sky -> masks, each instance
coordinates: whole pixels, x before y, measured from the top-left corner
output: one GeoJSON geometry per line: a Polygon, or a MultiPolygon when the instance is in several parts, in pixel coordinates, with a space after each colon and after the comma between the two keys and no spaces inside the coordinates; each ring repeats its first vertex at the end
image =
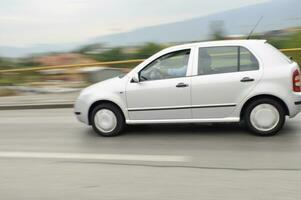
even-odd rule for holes
{"type": "Polygon", "coordinates": [[[143,27],[184,20],[207,15],[227,10],[264,2],[269,0],[169,0],[0,0],[0,46],[14,46],[19,47],[40,44],[55,44],[64,43],[83,42],[95,37],[114,33],[123,32],[143,27]]]}

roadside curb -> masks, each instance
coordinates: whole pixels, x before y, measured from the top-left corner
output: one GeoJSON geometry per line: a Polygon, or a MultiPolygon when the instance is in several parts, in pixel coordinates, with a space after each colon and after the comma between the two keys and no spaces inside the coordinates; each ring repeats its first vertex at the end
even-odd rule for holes
{"type": "Polygon", "coordinates": [[[51,104],[23,104],[17,105],[0,105],[0,110],[21,110],[38,109],[57,109],[68,108],[72,108],[74,107],[74,103],[69,102],[71,103],[67,103],[51,104]]]}

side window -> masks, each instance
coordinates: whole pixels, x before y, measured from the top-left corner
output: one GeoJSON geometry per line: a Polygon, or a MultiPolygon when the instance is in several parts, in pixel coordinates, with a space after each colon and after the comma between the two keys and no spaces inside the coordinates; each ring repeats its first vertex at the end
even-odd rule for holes
{"type": "Polygon", "coordinates": [[[199,51],[199,74],[201,75],[214,74],[232,72],[236,72],[238,69],[238,47],[210,47],[206,48],[200,48],[199,51]]]}
{"type": "Polygon", "coordinates": [[[240,47],[240,68],[239,66],[240,71],[246,71],[257,70],[259,69],[259,65],[258,61],[254,55],[247,49],[243,47],[240,47]]]}
{"type": "Polygon", "coordinates": [[[258,62],[254,55],[250,53],[247,49],[243,47],[233,46],[226,47],[215,47],[199,48],[199,55],[198,74],[201,75],[215,74],[224,73],[243,71],[258,70],[259,66],[258,62]]]}
{"type": "Polygon", "coordinates": [[[154,80],[158,80],[172,78],[185,77],[186,75],[189,59],[190,54],[190,50],[183,50],[181,51],[173,52],[165,55],[157,59],[151,63],[146,67],[140,71],[139,76],[141,81],[154,80]]]}

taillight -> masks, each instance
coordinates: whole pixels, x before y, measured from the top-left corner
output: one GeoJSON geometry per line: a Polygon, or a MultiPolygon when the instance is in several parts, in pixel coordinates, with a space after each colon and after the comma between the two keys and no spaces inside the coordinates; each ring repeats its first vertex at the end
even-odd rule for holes
{"type": "Polygon", "coordinates": [[[296,92],[301,92],[300,77],[300,73],[298,69],[294,71],[293,76],[293,91],[296,92]]]}

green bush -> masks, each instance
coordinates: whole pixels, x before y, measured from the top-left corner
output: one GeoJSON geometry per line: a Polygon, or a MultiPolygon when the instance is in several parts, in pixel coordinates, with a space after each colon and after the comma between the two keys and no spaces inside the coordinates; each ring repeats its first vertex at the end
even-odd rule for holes
{"type": "Polygon", "coordinates": [[[301,51],[293,51],[289,52],[283,52],[289,57],[290,57],[299,64],[300,67],[301,65],[301,51]]]}

